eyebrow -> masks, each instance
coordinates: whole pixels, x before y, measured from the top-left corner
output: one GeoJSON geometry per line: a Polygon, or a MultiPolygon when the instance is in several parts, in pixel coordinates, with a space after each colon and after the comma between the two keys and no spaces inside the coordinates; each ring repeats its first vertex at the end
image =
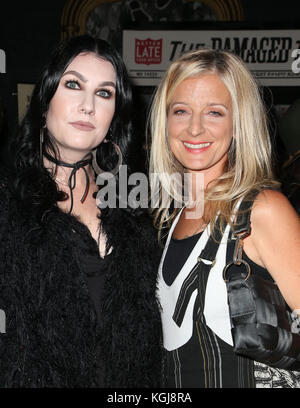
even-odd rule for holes
{"type": "Polygon", "coordinates": [[[206,106],[220,106],[226,109],[227,110],[230,108],[225,105],[221,103],[213,102],[211,103],[210,103],[206,106]]]}
{"type": "MultiPolygon", "coordinates": [[[[72,70],[68,71],[66,71],[62,76],[62,77],[68,74],[72,74],[78,77],[82,82],[86,83],[88,80],[82,75],[79,72],[72,70]]],[[[115,88],[116,88],[116,84],[114,82],[110,81],[105,81],[98,84],[101,86],[111,86],[115,88]]]]}
{"type": "MultiPolygon", "coordinates": [[[[208,107],[213,106],[219,106],[223,107],[227,110],[229,110],[229,108],[223,104],[221,103],[216,102],[212,102],[207,105],[208,107]]],[[[170,105],[172,107],[176,105],[183,105],[187,106],[189,105],[185,102],[176,101],[170,105]]]]}

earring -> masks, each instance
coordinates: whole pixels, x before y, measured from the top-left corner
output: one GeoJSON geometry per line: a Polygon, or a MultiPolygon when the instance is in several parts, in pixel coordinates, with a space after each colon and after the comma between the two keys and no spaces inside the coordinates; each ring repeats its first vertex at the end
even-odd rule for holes
{"type": "Polygon", "coordinates": [[[118,155],[118,162],[116,166],[113,170],[107,171],[104,170],[100,168],[97,162],[96,153],[97,155],[97,149],[94,149],[92,152],[92,166],[96,174],[98,175],[106,172],[111,173],[115,176],[119,171],[119,169],[122,164],[122,154],[120,149],[118,145],[115,143],[111,141],[110,141],[114,146],[118,155]]]}
{"type": "Polygon", "coordinates": [[[44,131],[45,127],[42,127],[40,130],[40,162],[42,165],[43,161],[43,149],[44,135],[44,131]]]}

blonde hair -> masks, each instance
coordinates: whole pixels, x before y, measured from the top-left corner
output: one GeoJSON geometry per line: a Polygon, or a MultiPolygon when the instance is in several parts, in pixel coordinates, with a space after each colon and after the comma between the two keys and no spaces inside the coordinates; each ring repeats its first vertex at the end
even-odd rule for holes
{"type": "MultiPolygon", "coordinates": [[[[228,154],[228,160],[227,167],[221,177],[210,184],[205,192],[205,204],[209,202],[209,216],[212,229],[216,216],[220,210],[222,226],[230,220],[234,206],[240,198],[251,191],[260,190],[264,188],[277,188],[279,183],[274,180],[271,164],[271,147],[265,111],[257,83],[241,59],[237,56],[230,52],[210,49],[200,49],[185,54],[171,64],[161,81],[157,89],[152,102],[148,123],[148,128],[151,139],[151,146],[149,162],[150,175],[157,174],[160,180],[160,198],[163,191],[167,191],[172,200],[176,200],[178,196],[182,194],[182,186],[171,182],[172,173],[177,172],[183,173],[185,169],[178,163],[169,146],[167,127],[167,114],[173,94],[178,85],[187,78],[196,77],[206,73],[214,73],[219,76],[227,88],[231,96],[233,113],[233,138],[228,154]]],[[[158,203],[154,209],[154,222],[161,232],[164,226],[169,227],[179,210],[175,208],[171,210],[158,203]]]]}

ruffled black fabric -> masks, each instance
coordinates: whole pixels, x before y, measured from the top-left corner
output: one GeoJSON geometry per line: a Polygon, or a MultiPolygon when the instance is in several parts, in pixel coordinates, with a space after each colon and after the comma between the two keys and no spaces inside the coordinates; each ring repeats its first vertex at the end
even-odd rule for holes
{"type": "Polygon", "coordinates": [[[147,218],[141,215],[135,218],[121,210],[115,210],[115,216],[103,220],[103,226],[109,238],[108,242],[114,249],[114,262],[111,263],[106,283],[103,313],[103,322],[102,333],[107,333],[101,337],[101,347],[104,352],[105,364],[107,372],[107,385],[115,387],[160,387],[161,360],[162,356],[159,347],[161,327],[160,315],[155,296],[157,271],[161,253],[156,249],[157,235],[153,230],[145,227],[147,223],[147,218]],[[115,340],[112,344],[111,340],[112,336],[115,340]]]}
{"type": "MultiPolygon", "coordinates": [[[[156,387],[161,385],[161,327],[158,303],[155,296],[157,269],[160,257],[155,235],[149,219],[142,215],[135,217],[117,208],[108,218],[102,220],[102,225],[113,248],[113,254],[105,284],[103,318],[100,329],[97,323],[97,316],[89,295],[80,262],[81,255],[73,231],[88,237],[87,228],[73,217],[55,208],[50,208],[43,221],[42,227],[37,225],[35,215],[23,210],[10,190],[10,180],[1,173],[0,182],[0,308],[6,313],[6,333],[0,333],[0,387],[97,387],[97,368],[99,344],[105,364],[105,387],[156,387]]],[[[93,252],[95,244],[91,236],[88,244],[93,252]]]]}

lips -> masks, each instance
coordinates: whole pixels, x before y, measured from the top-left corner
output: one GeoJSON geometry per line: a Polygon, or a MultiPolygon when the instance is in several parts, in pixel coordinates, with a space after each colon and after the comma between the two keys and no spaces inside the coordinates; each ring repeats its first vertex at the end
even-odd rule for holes
{"type": "Polygon", "coordinates": [[[92,123],[84,121],[78,121],[74,122],[70,122],[71,125],[77,129],[84,131],[91,131],[95,129],[95,127],[92,123]]]}
{"type": "Polygon", "coordinates": [[[202,152],[206,150],[210,147],[212,143],[211,142],[195,143],[194,143],[183,141],[183,144],[184,146],[189,152],[196,153],[202,152]]]}

